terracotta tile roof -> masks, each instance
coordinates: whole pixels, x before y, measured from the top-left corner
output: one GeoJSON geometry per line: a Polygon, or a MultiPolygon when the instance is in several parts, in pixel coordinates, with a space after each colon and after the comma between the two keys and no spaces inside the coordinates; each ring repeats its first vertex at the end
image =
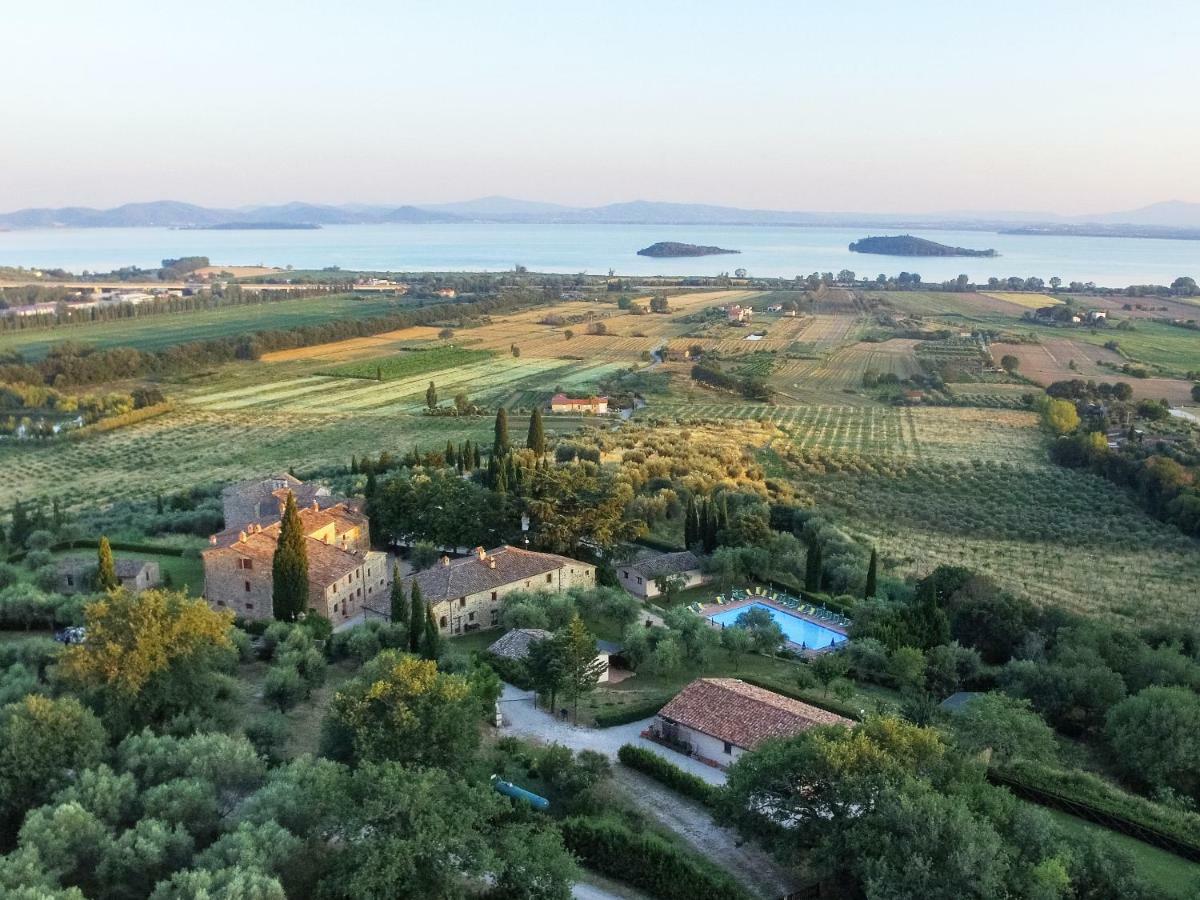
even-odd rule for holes
{"type": "Polygon", "coordinates": [[[486,652],[500,657],[517,660],[524,659],[528,655],[530,646],[536,642],[553,637],[552,632],[542,629],[512,629],[488,647],[486,652]]]}
{"type": "Polygon", "coordinates": [[[701,561],[691,550],[672,553],[666,553],[644,559],[634,563],[628,568],[637,572],[647,578],[652,579],[661,575],[697,570],[701,569],[701,561]]]}
{"type": "Polygon", "coordinates": [[[608,396],[593,396],[589,398],[572,398],[562,393],[557,393],[551,399],[551,403],[558,405],[593,405],[599,402],[608,400],[608,396]]]}
{"type": "MultiPolygon", "coordinates": [[[[494,589],[555,571],[565,566],[585,567],[589,564],[558,555],[534,552],[505,545],[487,552],[482,560],[478,551],[463,558],[437,563],[432,567],[413,576],[420,587],[422,596],[428,602],[435,603],[494,589]]],[[[534,583],[532,589],[540,586],[534,583]]]]}
{"type": "MultiPolygon", "coordinates": [[[[209,542],[214,544],[202,552],[202,557],[217,553],[234,552],[267,567],[272,563],[281,527],[280,521],[265,527],[248,526],[244,531],[231,529],[212,536],[209,542]]],[[[353,549],[345,549],[309,537],[306,543],[310,583],[322,588],[346,576],[363,563],[365,556],[353,549]]],[[[366,517],[342,504],[327,509],[315,510],[310,507],[298,510],[305,533],[310,533],[333,523],[338,536],[355,527],[364,527],[367,521],[366,517]]]]}
{"type": "Polygon", "coordinates": [[[691,682],[659,712],[661,717],[745,749],[753,749],[767,739],[791,736],[818,725],[854,725],[852,721],[836,714],[732,678],[702,678],[691,682]]]}

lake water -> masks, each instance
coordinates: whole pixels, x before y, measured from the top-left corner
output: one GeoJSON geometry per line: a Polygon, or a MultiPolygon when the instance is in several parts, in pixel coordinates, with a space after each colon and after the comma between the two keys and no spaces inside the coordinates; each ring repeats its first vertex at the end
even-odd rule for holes
{"type": "Polygon", "coordinates": [[[17,230],[0,233],[0,265],[106,271],[130,265],[155,268],[163,258],[205,254],[215,263],[399,271],[503,271],[519,264],[540,272],[605,274],[611,267],[619,275],[714,275],[744,267],[750,275],[785,277],[846,269],[865,275],[917,272],[927,281],[944,281],[964,272],[973,282],[985,282],[989,276],[1058,277],[1116,287],[1146,283],[1168,284],[1180,275],[1200,276],[1200,241],[1007,235],[983,231],[910,230],[915,234],[941,243],[977,249],[995,248],[999,258],[909,258],[850,253],[847,244],[870,234],[900,234],[902,229],[746,226],[433,224],[326,226],[318,230],[248,231],[195,231],[158,228],[17,230]],[[640,258],[635,251],[657,241],[675,241],[740,249],[740,255],[667,259],[640,258]]]}

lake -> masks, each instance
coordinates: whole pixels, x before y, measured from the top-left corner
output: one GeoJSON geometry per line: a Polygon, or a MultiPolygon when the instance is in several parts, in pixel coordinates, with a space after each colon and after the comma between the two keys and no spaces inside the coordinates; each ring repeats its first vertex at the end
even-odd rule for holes
{"type": "Polygon", "coordinates": [[[964,273],[974,282],[985,282],[989,276],[1053,276],[1111,287],[1148,283],[1168,284],[1180,275],[1200,276],[1200,242],[1179,240],[1013,235],[967,230],[912,230],[908,232],[940,243],[976,249],[995,248],[1001,255],[996,258],[896,257],[851,253],[846,245],[869,234],[898,234],[900,229],[763,226],[454,224],[326,226],[318,230],[213,231],[155,228],[40,229],[0,232],[0,265],[106,272],[124,266],[157,267],[163,258],[203,254],[219,264],[290,266],[311,269],[332,266],[355,270],[429,271],[503,271],[519,264],[539,272],[605,274],[610,268],[620,275],[714,275],[744,267],[751,276],[792,277],[818,271],[854,270],[859,276],[916,271],[927,281],[943,281],[964,273]],[[676,241],[742,250],[738,255],[666,259],[639,257],[635,251],[657,241],[676,241]]]}

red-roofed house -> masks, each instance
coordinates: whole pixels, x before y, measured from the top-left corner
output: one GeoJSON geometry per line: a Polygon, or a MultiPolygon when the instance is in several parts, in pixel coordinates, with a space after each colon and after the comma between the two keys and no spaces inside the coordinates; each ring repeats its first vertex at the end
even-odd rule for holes
{"type": "Polygon", "coordinates": [[[852,721],[836,714],[732,678],[701,678],[690,683],[659,712],[650,729],[655,736],[669,744],[686,748],[694,756],[725,766],[768,739],[793,736],[812,727],[824,725],[854,725],[852,721]]]}
{"type": "Polygon", "coordinates": [[[608,397],[571,398],[564,394],[560,393],[553,396],[551,400],[551,413],[575,413],[606,414],[608,410],[608,397]]]}

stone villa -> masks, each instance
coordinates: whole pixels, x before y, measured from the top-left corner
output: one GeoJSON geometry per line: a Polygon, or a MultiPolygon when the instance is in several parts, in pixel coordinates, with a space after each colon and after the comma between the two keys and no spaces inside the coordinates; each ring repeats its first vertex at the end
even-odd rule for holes
{"type": "Polygon", "coordinates": [[[596,584],[595,566],[559,555],[534,552],[505,545],[489,551],[479,547],[466,557],[454,560],[444,557],[431,568],[415,574],[413,578],[419,586],[424,600],[432,609],[441,634],[452,635],[499,626],[500,598],[513,591],[563,591],[575,587],[591,588],[596,584]]]}
{"type": "Polygon", "coordinates": [[[251,524],[267,525],[278,521],[288,493],[294,494],[298,507],[309,507],[316,503],[321,509],[341,503],[355,509],[361,508],[357,503],[332,497],[329,490],[323,486],[307,484],[289,474],[271,475],[265,479],[251,480],[230,485],[222,490],[222,500],[225,530],[239,530],[251,524]]]}
{"type": "MultiPolygon", "coordinates": [[[[366,606],[384,607],[387,591],[386,554],[370,550],[369,521],[353,504],[331,498],[325,493],[298,510],[306,538],[309,573],[309,608],[338,625],[364,612],[366,606]],[[332,505],[322,506],[323,499],[332,505]]],[[[280,516],[290,486],[266,492],[277,503],[272,517],[263,521],[244,521],[249,513],[267,507],[244,505],[235,510],[234,521],[242,523],[210,537],[210,547],[202,553],[205,580],[204,595],[213,608],[232,610],[237,616],[248,620],[272,618],[272,563],[281,527],[280,516]]]]}

